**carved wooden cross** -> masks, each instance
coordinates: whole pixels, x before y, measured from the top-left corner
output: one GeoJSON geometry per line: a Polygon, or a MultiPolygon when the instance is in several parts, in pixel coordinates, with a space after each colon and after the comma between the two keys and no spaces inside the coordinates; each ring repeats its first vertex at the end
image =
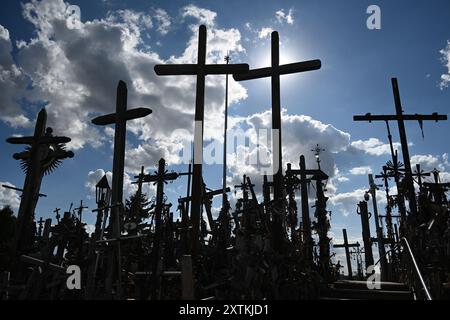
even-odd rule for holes
{"type": "Polygon", "coordinates": [[[405,176],[407,188],[407,195],[409,200],[410,214],[413,219],[417,216],[417,206],[415,198],[415,192],[413,183],[411,166],[404,121],[419,121],[419,125],[426,121],[434,121],[447,120],[447,115],[440,115],[436,113],[429,115],[414,114],[414,115],[403,114],[397,79],[396,77],[391,79],[394,97],[396,111],[396,115],[372,115],[369,113],[363,116],[359,115],[353,117],[353,121],[397,121],[399,129],[400,142],[402,148],[403,160],[405,168],[405,176]]]}
{"type": "Polygon", "coordinates": [[[193,179],[192,182],[192,204],[191,215],[193,231],[192,238],[192,251],[195,256],[198,252],[199,244],[200,216],[201,206],[202,180],[202,162],[203,140],[204,114],[205,79],[205,75],[233,74],[240,74],[248,72],[249,68],[248,64],[226,64],[214,65],[206,64],[206,49],[207,31],[205,25],[199,26],[198,51],[198,55],[197,64],[156,65],[154,69],[157,75],[165,76],[172,75],[197,75],[196,92],[195,123],[194,152],[193,179]]]}
{"type": "Polygon", "coordinates": [[[282,161],[282,147],[281,124],[280,88],[280,75],[282,75],[310,71],[320,69],[321,65],[321,60],[314,60],[281,65],[279,63],[279,37],[278,32],[274,31],[271,35],[271,67],[255,69],[251,70],[247,73],[243,74],[234,74],[233,77],[236,81],[242,81],[262,78],[271,77],[272,99],[272,122],[273,146],[272,150],[273,156],[273,167],[275,172],[274,177],[274,200],[279,201],[283,196],[282,161]]]}
{"type": "Polygon", "coordinates": [[[6,141],[12,144],[26,144],[30,146],[28,150],[24,152],[14,154],[14,159],[24,161],[26,171],[26,175],[20,204],[17,217],[17,227],[14,238],[14,250],[21,254],[30,244],[30,234],[33,223],[34,212],[39,196],[39,192],[43,176],[46,169],[52,169],[43,165],[43,161],[47,159],[49,163],[53,163],[55,167],[59,161],[66,158],[70,158],[74,156],[73,152],[58,148],[49,149],[49,146],[67,143],[72,140],[67,137],[60,137],[52,136],[52,129],[46,127],[47,117],[46,109],[42,109],[38,115],[33,136],[8,138],[6,141]]]}
{"type": "MultiPolygon", "coordinates": [[[[139,108],[127,110],[127,87],[125,82],[120,80],[117,88],[116,107],[116,112],[111,114],[100,116],[92,120],[93,124],[102,126],[106,125],[115,124],[114,147],[112,184],[111,203],[113,204],[122,203],[123,199],[123,189],[124,169],[125,155],[126,133],[126,125],[127,121],[144,117],[152,113],[152,110],[147,108],[139,108]]],[[[113,207],[110,221],[113,231],[113,236],[120,239],[120,230],[119,207],[113,207]]],[[[120,297],[121,268],[120,257],[120,241],[116,241],[116,246],[117,254],[116,258],[118,262],[117,268],[118,280],[118,296],[120,297]]],[[[110,267],[114,268],[115,264],[111,264],[110,267]]]]}

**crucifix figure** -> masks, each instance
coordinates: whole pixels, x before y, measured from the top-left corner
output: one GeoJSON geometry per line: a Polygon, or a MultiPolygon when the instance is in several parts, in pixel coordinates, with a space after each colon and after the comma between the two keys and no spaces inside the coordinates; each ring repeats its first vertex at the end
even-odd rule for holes
{"type": "MultiPolygon", "coordinates": [[[[114,205],[123,201],[123,188],[124,170],[125,154],[126,132],[126,125],[127,121],[144,117],[151,114],[152,110],[147,108],[138,108],[127,110],[127,87],[125,82],[120,80],[117,88],[116,107],[116,112],[111,114],[100,116],[92,120],[93,124],[102,126],[106,125],[115,124],[114,145],[113,168],[111,202],[114,205]]],[[[110,224],[113,231],[113,237],[120,238],[120,207],[117,206],[112,209],[110,224]]],[[[120,299],[121,273],[121,268],[120,241],[116,241],[116,258],[118,262],[116,267],[113,262],[109,266],[109,273],[114,273],[114,268],[117,267],[118,283],[118,287],[117,294],[120,299]]],[[[109,291],[110,287],[106,289],[109,291]]]]}
{"type": "Polygon", "coordinates": [[[279,63],[279,37],[278,32],[274,31],[271,35],[271,67],[255,69],[251,70],[247,73],[243,74],[234,74],[233,77],[236,81],[242,81],[262,78],[271,77],[272,105],[272,139],[273,167],[274,199],[277,203],[283,197],[282,156],[281,118],[280,89],[280,76],[282,75],[310,71],[320,69],[321,65],[321,60],[314,60],[281,65],[279,63]]]}
{"type": "Polygon", "coordinates": [[[42,109],[38,115],[33,136],[23,137],[12,137],[5,140],[9,143],[14,144],[26,144],[30,146],[23,152],[14,154],[14,159],[22,161],[22,166],[25,170],[26,174],[22,195],[17,217],[17,228],[14,237],[14,251],[19,254],[27,251],[32,241],[34,222],[34,213],[40,193],[39,192],[43,176],[52,171],[58,166],[63,159],[70,158],[74,156],[73,152],[65,150],[64,144],[72,140],[67,137],[57,137],[52,135],[53,130],[49,127],[46,127],[47,117],[46,109],[42,109]]]}
{"type": "Polygon", "coordinates": [[[249,68],[248,64],[230,64],[214,65],[206,64],[206,53],[207,33],[206,26],[202,25],[199,28],[198,53],[197,64],[167,65],[156,65],[154,69],[157,75],[163,76],[176,75],[196,75],[197,79],[196,86],[195,125],[194,132],[194,157],[192,187],[192,196],[191,217],[193,230],[192,239],[192,251],[194,255],[198,255],[199,243],[200,215],[202,198],[201,200],[203,177],[202,179],[203,143],[204,111],[205,83],[205,79],[206,75],[232,74],[240,74],[248,72],[249,68]]]}
{"type": "Polygon", "coordinates": [[[423,121],[434,121],[447,120],[447,116],[434,113],[430,115],[413,114],[403,114],[398,85],[397,78],[391,78],[396,111],[396,115],[372,115],[369,113],[363,116],[360,115],[352,117],[354,121],[397,121],[402,152],[405,171],[406,193],[408,197],[409,203],[410,214],[412,218],[412,222],[417,217],[417,206],[411,168],[409,152],[404,121],[419,121],[419,124],[422,126],[423,121]]]}
{"type": "Polygon", "coordinates": [[[346,257],[347,263],[348,275],[349,279],[352,279],[353,275],[351,261],[351,254],[349,249],[353,247],[359,248],[360,245],[359,242],[349,244],[347,234],[347,229],[342,229],[343,233],[344,243],[342,244],[337,244],[332,246],[335,248],[345,248],[346,257]]]}

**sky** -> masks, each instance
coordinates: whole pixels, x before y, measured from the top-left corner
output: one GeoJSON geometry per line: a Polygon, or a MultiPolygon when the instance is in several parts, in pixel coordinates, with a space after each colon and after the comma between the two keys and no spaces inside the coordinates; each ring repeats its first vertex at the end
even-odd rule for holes
{"type": "MultiPolygon", "coordinates": [[[[275,30],[279,32],[281,64],[319,58],[323,64],[320,70],[281,77],[283,159],[297,169],[300,155],[306,155],[307,167],[316,168],[313,148],[317,143],[325,150],[321,155],[321,167],[330,177],[327,183],[328,209],[332,211],[330,234],[336,243],[342,241],[342,228],[347,228],[350,241],[361,241],[360,219],[356,212],[356,206],[368,188],[368,173],[378,174],[390,157],[385,124],[352,122],[352,116],[358,114],[391,114],[395,112],[391,83],[392,76],[398,78],[403,108],[406,113],[447,113],[450,99],[450,2],[444,0],[422,1],[307,0],[295,1],[180,1],[128,1],[120,0],[82,1],[42,0],[38,1],[6,1],[0,13],[0,183],[22,188],[25,176],[11,154],[22,151],[23,146],[6,144],[6,137],[32,134],[37,113],[44,106],[48,112],[48,122],[55,134],[72,138],[67,148],[74,152],[75,158],[65,160],[55,172],[44,177],[41,190],[47,197],[39,199],[35,217],[54,218],[54,208],[68,209],[71,203],[77,206],[81,199],[91,210],[96,208],[94,186],[106,171],[111,178],[113,127],[96,127],[89,121],[96,116],[114,111],[116,86],[120,79],[128,84],[128,107],[149,107],[154,112],[146,118],[128,122],[125,185],[125,195],[129,196],[135,188],[131,183],[142,165],[147,172],[153,172],[161,156],[168,161],[168,170],[187,171],[186,151],[193,136],[195,97],[195,76],[157,77],[152,69],[155,64],[196,62],[198,26],[203,23],[208,29],[207,63],[221,63],[228,52],[232,63],[248,63],[251,68],[270,66],[270,33],[275,30]],[[380,7],[381,29],[369,29],[366,23],[371,14],[366,11],[371,4],[380,7]]],[[[230,78],[229,132],[241,132],[253,143],[257,131],[271,126],[270,79],[262,79],[238,83],[230,78]]],[[[425,170],[439,169],[443,181],[450,181],[447,137],[450,129],[449,122],[424,123],[424,138],[417,122],[405,124],[412,164],[420,163],[425,170]]],[[[208,76],[206,84],[205,117],[205,153],[220,159],[222,150],[225,76],[208,76]]],[[[231,202],[240,196],[233,188],[248,173],[259,192],[262,179],[259,166],[243,162],[256,152],[255,146],[248,143],[237,148],[228,147],[227,185],[231,187],[231,202]]],[[[221,188],[222,163],[204,165],[204,178],[209,189],[221,188]]],[[[20,201],[19,193],[0,187],[0,206],[10,205],[16,212],[20,201]]],[[[168,198],[176,204],[176,198],[186,194],[186,178],[165,186],[168,198]]],[[[395,147],[399,150],[397,124],[391,123],[395,147]]],[[[89,225],[95,224],[95,214],[84,214],[89,225]]],[[[144,186],[150,199],[154,196],[155,186],[144,186]]],[[[382,211],[385,203],[379,190],[379,206],[382,211]]],[[[216,214],[221,201],[215,201],[214,205],[216,214]]],[[[342,261],[342,252],[337,251],[337,257],[342,261]]]]}

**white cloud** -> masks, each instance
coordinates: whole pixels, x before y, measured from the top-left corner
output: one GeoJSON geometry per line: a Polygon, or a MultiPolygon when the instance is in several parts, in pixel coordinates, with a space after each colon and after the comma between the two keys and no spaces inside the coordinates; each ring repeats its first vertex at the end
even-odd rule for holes
{"type": "MultiPolygon", "coordinates": [[[[364,195],[368,188],[360,188],[350,192],[339,193],[330,195],[329,200],[330,204],[334,206],[342,215],[346,217],[352,214],[356,214],[357,205],[359,202],[364,200],[364,195]]],[[[336,212],[336,210],[333,211],[336,212]]]]}
{"type": "Polygon", "coordinates": [[[155,18],[158,22],[158,26],[157,31],[163,35],[165,35],[169,32],[171,25],[171,19],[170,17],[164,9],[159,8],[155,10],[155,14],[154,16],[155,18]]]}
{"type": "Polygon", "coordinates": [[[442,54],[441,60],[445,67],[447,68],[447,72],[441,75],[441,80],[439,85],[441,90],[448,87],[448,86],[450,82],[450,40],[447,40],[447,46],[441,50],[440,51],[441,56],[442,54]]]}
{"type": "Polygon", "coordinates": [[[258,37],[261,39],[268,38],[274,30],[272,28],[268,27],[262,27],[258,32],[258,37]]]}
{"type": "Polygon", "coordinates": [[[204,24],[208,27],[213,27],[215,24],[215,19],[217,15],[217,13],[213,11],[206,9],[197,7],[197,6],[190,4],[192,5],[185,6],[182,10],[182,16],[185,17],[193,17],[197,19],[200,24],[204,24]]]}
{"type": "Polygon", "coordinates": [[[106,174],[109,185],[111,188],[112,180],[112,172],[108,171],[109,172],[106,172],[102,169],[98,169],[94,171],[90,171],[88,174],[88,177],[86,182],[85,185],[90,191],[94,196],[95,194],[96,189],[95,187],[102,177],[106,174]]]}
{"type": "Polygon", "coordinates": [[[410,160],[412,166],[415,166],[416,164],[420,164],[423,170],[425,168],[430,169],[431,167],[431,170],[438,167],[439,165],[439,159],[436,157],[432,155],[413,155],[410,160]]]}
{"type": "Polygon", "coordinates": [[[17,187],[9,182],[0,182],[0,209],[5,206],[10,206],[15,212],[19,208],[20,202],[20,196],[18,192],[14,190],[2,187],[2,185],[7,185],[13,187],[17,187]]]}
{"type": "Polygon", "coordinates": [[[360,167],[356,167],[349,170],[350,174],[355,175],[366,175],[372,173],[372,170],[370,166],[362,166],[360,167]]]}
{"type": "Polygon", "coordinates": [[[0,26],[0,39],[8,41],[10,40],[9,32],[6,28],[1,25],[0,26]]]}
{"type": "MultiPolygon", "coordinates": [[[[383,143],[383,142],[376,138],[371,138],[367,140],[362,140],[352,141],[351,143],[351,147],[355,149],[363,151],[368,154],[370,155],[379,156],[386,155],[390,155],[391,151],[390,150],[390,145],[388,144],[383,143]]],[[[394,150],[398,149],[401,147],[400,143],[394,142],[393,144],[394,150]]]]}
{"type": "MultiPolygon", "coordinates": [[[[305,155],[306,168],[317,168],[316,160],[311,150],[317,143],[325,150],[321,155],[321,169],[332,178],[338,171],[335,164],[333,154],[346,150],[350,142],[350,135],[340,130],[329,124],[325,124],[308,116],[302,115],[288,114],[286,109],[282,109],[283,170],[286,170],[286,163],[291,163],[293,168],[298,168],[300,155],[305,155]],[[301,141],[298,137],[302,137],[301,141]]],[[[253,145],[242,146],[233,154],[228,154],[228,165],[233,178],[232,183],[237,184],[242,178],[242,174],[248,174],[258,187],[262,184],[262,170],[264,162],[257,165],[252,165],[249,159],[254,159],[258,151],[256,146],[259,142],[260,148],[260,155],[268,153],[268,160],[272,157],[270,153],[271,145],[270,139],[263,141],[258,139],[258,134],[260,129],[271,129],[271,111],[269,110],[263,112],[254,114],[247,117],[234,118],[230,116],[232,124],[229,129],[246,128],[244,135],[250,138],[253,145]],[[246,163],[243,164],[242,158],[246,159],[246,163]]],[[[229,152],[234,152],[228,147],[229,152]]]]}
{"type": "Polygon", "coordinates": [[[294,23],[293,10],[292,8],[288,10],[288,13],[285,13],[284,9],[279,9],[281,10],[276,11],[275,15],[278,22],[282,24],[285,23],[292,25],[294,23]]]}
{"type": "MultiPolygon", "coordinates": [[[[119,79],[126,81],[128,86],[128,105],[135,107],[150,107],[154,111],[152,115],[144,119],[128,122],[128,130],[137,135],[140,141],[134,146],[128,145],[127,160],[128,168],[141,165],[150,166],[156,163],[161,155],[175,154],[183,140],[192,138],[195,103],[195,77],[157,77],[153,71],[153,66],[158,63],[196,63],[198,30],[197,26],[190,26],[191,34],[181,55],[164,60],[144,42],[143,34],[149,28],[158,26],[163,34],[169,26],[169,20],[162,10],[157,9],[153,17],[143,13],[130,10],[110,11],[106,17],[82,22],[79,29],[68,29],[66,23],[66,10],[69,4],[59,0],[30,1],[23,6],[24,17],[34,25],[36,37],[28,41],[18,41],[17,61],[20,68],[15,66],[10,53],[12,49],[6,29],[1,28],[0,51],[1,74],[0,91],[1,119],[13,126],[28,126],[30,122],[17,103],[18,98],[24,95],[29,101],[39,103],[45,102],[48,115],[48,124],[54,128],[56,133],[63,134],[72,138],[69,148],[78,149],[88,145],[97,147],[111,139],[112,129],[99,128],[89,123],[95,115],[113,112],[115,104],[115,90],[119,79]],[[20,81],[25,79],[26,74],[34,89],[23,92],[18,91],[20,81]],[[144,164],[136,161],[142,159],[141,150],[149,151],[144,164]],[[186,130],[183,137],[176,133],[178,129],[186,130]]],[[[240,30],[219,28],[215,22],[216,12],[190,5],[182,9],[182,17],[191,17],[208,25],[208,63],[223,63],[223,58],[228,51],[232,54],[245,51],[241,44],[240,30]]],[[[217,120],[217,114],[222,114],[225,78],[221,76],[208,76],[206,82],[205,139],[221,135],[223,123],[217,120]]],[[[238,83],[231,79],[229,95],[230,105],[247,98],[247,91],[238,83]]],[[[167,159],[176,163],[177,157],[167,159]]],[[[26,88],[26,81],[21,87],[26,88]]]]}
{"type": "Polygon", "coordinates": [[[0,24],[0,93],[0,120],[2,120],[13,127],[28,127],[30,123],[29,119],[24,115],[19,113],[21,112],[18,102],[25,91],[27,84],[26,78],[22,70],[15,63],[12,57],[11,53],[13,49],[8,30],[0,24]]]}
{"type": "MultiPolygon", "coordinates": [[[[436,169],[440,172],[439,174],[441,182],[446,182],[450,181],[450,164],[448,160],[448,155],[449,154],[445,153],[441,156],[427,155],[413,155],[410,160],[413,171],[416,171],[415,165],[420,163],[420,169],[425,172],[430,172],[436,169]]],[[[430,177],[424,180],[432,181],[434,180],[432,176],[430,177]]]]}

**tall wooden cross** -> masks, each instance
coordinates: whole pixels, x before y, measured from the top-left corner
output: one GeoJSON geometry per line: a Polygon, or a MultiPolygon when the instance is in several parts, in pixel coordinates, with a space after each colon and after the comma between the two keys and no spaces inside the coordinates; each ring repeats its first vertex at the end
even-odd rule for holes
{"type": "Polygon", "coordinates": [[[14,237],[14,251],[17,253],[24,253],[31,244],[30,241],[32,234],[34,212],[38,201],[40,188],[43,176],[47,169],[52,169],[43,165],[44,161],[48,164],[53,163],[55,166],[61,159],[70,158],[74,156],[73,152],[64,150],[63,148],[59,148],[60,144],[68,143],[72,140],[67,137],[57,137],[52,135],[52,129],[46,127],[47,117],[46,109],[42,109],[38,115],[33,136],[8,138],[6,141],[12,144],[24,144],[29,145],[29,149],[24,152],[14,154],[15,160],[22,160],[25,165],[26,171],[26,175],[20,204],[17,217],[17,227],[14,237]],[[50,146],[58,146],[55,148],[50,148],[50,146]]]}
{"type": "Polygon", "coordinates": [[[404,121],[419,121],[419,125],[424,121],[434,121],[447,120],[447,115],[441,115],[434,113],[430,115],[414,114],[403,114],[397,79],[398,78],[391,78],[396,111],[396,115],[372,115],[369,113],[363,116],[359,115],[353,117],[353,121],[397,121],[399,130],[399,134],[403,157],[403,160],[405,168],[405,174],[407,193],[409,202],[410,214],[414,220],[417,214],[417,204],[415,198],[415,192],[413,183],[411,166],[404,121]]]}
{"type": "Polygon", "coordinates": [[[207,31],[205,25],[199,26],[198,53],[197,64],[156,65],[154,69],[157,75],[163,76],[184,75],[197,75],[196,92],[195,121],[194,152],[193,177],[192,182],[192,198],[191,215],[193,231],[192,238],[192,251],[195,256],[198,253],[199,245],[200,215],[202,198],[201,197],[203,179],[202,174],[204,112],[205,80],[206,75],[233,74],[240,74],[248,72],[249,68],[248,64],[228,64],[214,65],[206,64],[206,55],[207,31]]]}
{"type": "Polygon", "coordinates": [[[372,247],[372,241],[370,231],[369,219],[370,219],[368,210],[368,206],[366,201],[361,201],[358,205],[357,213],[359,214],[361,218],[362,234],[364,245],[365,260],[366,270],[370,266],[374,265],[374,261],[372,247]]]}
{"type": "MultiPolygon", "coordinates": [[[[127,87],[125,82],[120,80],[117,87],[116,106],[116,112],[94,118],[92,121],[93,124],[102,126],[115,124],[114,146],[113,165],[111,204],[123,203],[123,189],[124,169],[125,155],[126,133],[126,125],[127,121],[144,117],[152,113],[152,110],[147,108],[138,108],[127,110],[127,87]]],[[[113,237],[120,238],[120,206],[113,207],[110,222],[113,232],[113,237]]],[[[118,296],[120,297],[121,274],[120,241],[116,241],[116,258],[118,262],[116,267],[113,262],[109,267],[111,268],[110,272],[114,273],[114,268],[117,267],[118,283],[118,296]]]]}
{"type": "Polygon", "coordinates": [[[377,237],[378,248],[380,260],[381,276],[382,280],[388,280],[388,268],[386,255],[384,235],[383,234],[383,230],[380,223],[377,204],[376,191],[379,190],[378,186],[375,182],[372,174],[368,174],[369,182],[369,189],[368,193],[371,195],[374,214],[375,225],[377,237]]]}
{"type": "Polygon", "coordinates": [[[353,277],[352,267],[351,262],[351,254],[349,249],[352,247],[360,248],[358,247],[360,246],[359,242],[353,243],[351,244],[348,242],[347,231],[346,229],[342,229],[343,233],[344,243],[342,244],[337,244],[332,246],[335,248],[345,248],[346,257],[347,263],[348,275],[350,279],[353,277]]]}
{"type": "MultiPolygon", "coordinates": [[[[329,259],[329,239],[327,236],[328,229],[326,226],[327,217],[326,202],[328,198],[324,196],[323,183],[321,182],[330,178],[321,170],[319,165],[319,169],[306,169],[305,159],[304,155],[300,155],[300,169],[289,169],[287,173],[294,176],[299,176],[298,183],[300,187],[301,191],[302,217],[302,231],[304,239],[304,247],[303,249],[308,262],[312,264],[313,258],[313,244],[311,222],[309,213],[308,192],[308,184],[312,181],[316,181],[316,194],[317,198],[315,208],[316,206],[316,215],[318,219],[316,226],[318,229],[319,236],[320,254],[322,264],[325,265],[329,259]]],[[[319,164],[320,163],[320,159],[317,159],[319,164]]]]}
{"type": "Polygon", "coordinates": [[[279,63],[279,37],[278,32],[274,31],[271,35],[271,67],[255,69],[251,70],[247,73],[243,74],[234,74],[233,77],[236,81],[242,81],[262,78],[271,77],[272,105],[272,147],[274,175],[273,179],[274,185],[274,200],[278,202],[283,197],[282,156],[281,116],[280,91],[280,76],[282,75],[310,71],[320,69],[321,65],[321,60],[314,60],[281,65],[279,63]]]}

